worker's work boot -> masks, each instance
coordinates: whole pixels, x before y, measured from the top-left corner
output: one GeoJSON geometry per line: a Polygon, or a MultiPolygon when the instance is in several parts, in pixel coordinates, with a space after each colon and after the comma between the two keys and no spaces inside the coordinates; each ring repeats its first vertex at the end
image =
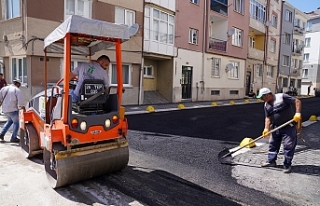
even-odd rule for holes
{"type": "Polygon", "coordinates": [[[291,166],[284,166],[284,168],[283,172],[286,173],[291,173],[291,166]]]}
{"type": "Polygon", "coordinates": [[[2,134],[0,134],[0,140],[3,141],[4,141],[4,135],[2,134]]]}
{"type": "Polygon", "coordinates": [[[276,162],[264,162],[266,163],[262,163],[261,166],[262,167],[276,167],[276,165],[277,167],[276,162]]]}

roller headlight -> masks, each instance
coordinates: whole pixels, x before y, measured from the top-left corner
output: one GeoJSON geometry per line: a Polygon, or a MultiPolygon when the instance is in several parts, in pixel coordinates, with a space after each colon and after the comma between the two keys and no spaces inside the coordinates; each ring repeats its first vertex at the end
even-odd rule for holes
{"type": "Polygon", "coordinates": [[[111,123],[110,119],[106,119],[105,122],[105,127],[108,128],[110,127],[111,123]]]}
{"type": "Polygon", "coordinates": [[[83,131],[85,131],[87,127],[87,123],[84,121],[83,120],[80,124],[80,129],[83,131]]]}

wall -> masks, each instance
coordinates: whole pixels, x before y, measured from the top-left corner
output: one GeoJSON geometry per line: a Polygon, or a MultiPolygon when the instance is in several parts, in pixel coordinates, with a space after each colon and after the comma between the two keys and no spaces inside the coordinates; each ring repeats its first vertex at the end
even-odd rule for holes
{"type": "MultiPolygon", "coordinates": [[[[182,98],[182,93],[180,81],[182,77],[182,66],[191,66],[192,68],[192,101],[200,101],[205,100],[204,94],[201,94],[200,88],[201,86],[201,81],[204,81],[204,72],[205,68],[201,68],[203,67],[202,62],[202,54],[203,53],[194,51],[183,49],[178,49],[178,55],[174,60],[173,82],[173,102],[180,102],[182,98]],[[198,88],[196,87],[197,85],[198,83],[198,88]]],[[[204,83],[206,87],[206,82],[204,82],[204,83]]]]}
{"type": "Polygon", "coordinates": [[[290,7],[284,3],[283,6],[282,20],[281,35],[280,49],[279,68],[279,74],[282,75],[288,76],[290,73],[291,56],[292,50],[292,42],[293,26],[293,22],[289,22],[285,20],[286,11],[288,10],[291,11],[293,16],[292,17],[294,21],[294,9],[290,7]],[[284,44],[285,38],[284,34],[287,33],[291,34],[290,45],[284,44]],[[289,56],[289,66],[284,66],[283,63],[283,57],[284,55],[289,56]]]}
{"type": "Polygon", "coordinates": [[[143,79],[143,85],[144,91],[156,91],[157,89],[157,80],[158,80],[157,76],[158,66],[158,62],[154,60],[149,59],[145,59],[144,66],[150,66],[152,65],[154,69],[154,76],[153,78],[145,77],[143,79]]]}
{"type": "Polygon", "coordinates": [[[158,61],[157,78],[158,76],[157,86],[156,86],[158,91],[169,101],[171,102],[172,101],[172,97],[173,79],[173,60],[161,60],[163,61],[158,61]]]}
{"type": "Polygon", "coordinates": [[[204,17],[204,1],[199,1],[198,5],[194,4],[189,1],[181,0],[177,0],[176,14],[175,27],[175,36],[176,34],[175,42],[175,46],[180,48],[187,49],[195,51],[202,51],[203,43],[204,21],[203,23],[204,17]],[[198,44],[192,44],[188,43],[189,41],[189,28],[197,29],[198,31],[198,44]],[[190,14],[192,14],[192,18],[190,18],[190,14]]]}

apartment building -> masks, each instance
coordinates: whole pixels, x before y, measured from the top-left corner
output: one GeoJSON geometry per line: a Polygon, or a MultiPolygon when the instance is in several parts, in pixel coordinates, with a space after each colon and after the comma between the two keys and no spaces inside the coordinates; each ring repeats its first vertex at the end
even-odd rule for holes
{"type": "Polygon", "coordinates": [[[175,49],[173,80],[173,102],[186,101],[208,101],[226,99],[235,99],[244,97],[245,93],[244,87],[245,83],[245,63],[247,52],[247,38],[245,38],[248,34],[247,28],[249,23],[249,11],[247,1],[209,0],[202,1],[196,0],[177,0],[176,7],[176,14],[175,49]]]}
{"type": "Polygon", "coordinates": [[[248,57],[246,67],[247,67],[246,76],[247,80],[246,89],[246,94],[248,94],[250,89],[257,93],[261,87],[267,87],[271,89],[271,91],[275,91],[276,87],[277,69],[279,51],[280,33],[281,6],[281,1],[273,0],[250,0],[250,12],[249,33],[248,37],[249,45],[248,57]]]}
{"type": "Polygon", "coordinates": [[[308,94],[308,88],[310,85],[310,94],[314,94],[314,88],[320,88],[320,6],[317,10],[306,13],[308,20],[306,26],[305,42],[304,55],[304,59],[302,71],[302,77],[301,94],[308,94]]]}
{"type": "Polygon", "coordinates": [[[176,0],[144,0],[144,30],[143,53],[143,69],[141,85],[143,91],[140,95],[140,103],[148,104],[150,103],[169,102],[173,102],[173,78],[174,66],[173,61],[175,53],[174,45],[175,41],[175,26],[176,0]]]}
{"type": "MultiPolygon", "coordinates": [[[[27,99],[44,89],[44,61],[47,61],[48,69],[48,81],[54,83],[58,81],[61,77],[61,71],[64,69],[72,69],[83,62],[89,60],[84,57],[72,56],[73,60],[71,68],[62,68],[61,56],[50,54],[44,60],[43,45],[43,39],[60,24],[71,15],[79,15],[84,17],[130,25],[137,23],[141,27],[136,36],[122,45],[123,49],[123,81],[126,90],[123,97],[124,104],[137,104],[139,101],[139,94],[142,90],[140,83],[141,79],[142,40],[143,10],[143,1],[111,0],[43,0],[39,1],[33,0],[2,0],[0,6],[1,15],[0,18],[0,32],[1,36],[0,47],[0,56],[3,60],[4,71],[5,77],[9,83],[13,78],[20,78],[23,83],[22,89],[24,90],[27,99]]],[[[102,54],[106,54],[110,56],[111,62],[109,73],[111,85],[117,85],[116,78],[114,71],[115,67],[114,63],[115,61],[114,52],[104,51],[95,55],[92,59],[95,59],[102,54]]]]}
{"type": "Polygon", "coordinates": [[[188,0],[190,1],[177,0],[176,7],[176,33],[175,44],[176,54],[174,59],[173,88],[173,102],[186,101],[184,100],[194,101],[203,100],[204,88],[204,59],[205,37],[204,37],[207,20],[205,18],[205,9],[206,1],[188,0]],[[192,14],[192,18],[190,18],[190,14],[192,14]]]}
{"type": "Polygon", "coordinates": [[[281,36],[279,61],[278,82],[277,88],[279,92],[287,92],[290,86],[295,87],[300,95],[301,92],[301,79],[303,63],[304,47],[305,29],[307,20],[307,16],[302,12],[287,2],[283,1],[282,13],[281,30],[281,36]]]}

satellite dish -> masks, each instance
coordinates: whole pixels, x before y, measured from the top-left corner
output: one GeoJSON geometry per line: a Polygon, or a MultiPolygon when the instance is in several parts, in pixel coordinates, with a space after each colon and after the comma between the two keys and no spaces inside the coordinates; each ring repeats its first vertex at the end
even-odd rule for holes
{"type": "Polygon", "coordinates": [[[227,34],[228,36],[232,36],[235,32],[235,28],[232,28],[228,30],[227,34]]]}
{"type": "Polygon", "coordinates": [[[132,25],[129,29],[129,33],[130,37],[135,35],[137,32],[139,28],[139,25],[136,23],[132,25]]]}
{"type": "Polygon", "coordinates": [[[232,63],[228,63],[226,66],[226,67],[225,71],[228,72],[233,69],[234,69],[234,65],[232,63]]]}

